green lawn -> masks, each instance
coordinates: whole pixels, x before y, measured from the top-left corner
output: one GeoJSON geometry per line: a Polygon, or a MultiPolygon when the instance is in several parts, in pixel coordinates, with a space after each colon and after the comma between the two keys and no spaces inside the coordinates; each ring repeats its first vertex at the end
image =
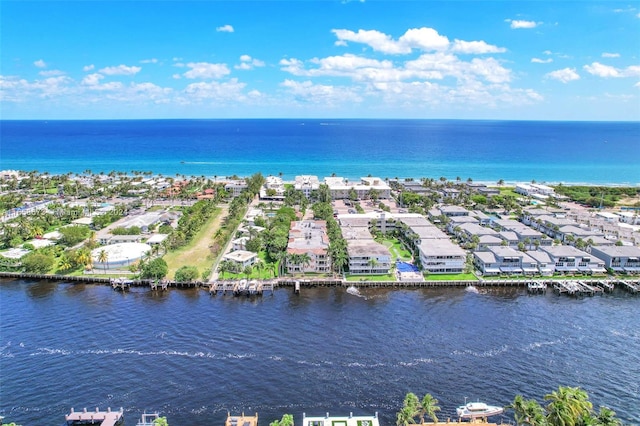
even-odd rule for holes
{"type": "Polygon", "coordinates": [[[171,251],[163,256],[168,266],[169,270],[167,278],[171,279],[175,276],[175,272],[182,266],[195,266],[201,274],[206,269],[211,269],[214,260],[208,247],[213,241],[213,236],[215,232],[219,227],[221,222],[221,209],[217,208],[198,233],[197,233],[189,244],[174,251],[171,251]]]}
{"type": "Polygon", "coordinates": [[[470,273],[464,273],[460,274],[429,274],[424,278],[428,281],[465,281],[472,280],[477,281],[478,279],[474,274],[470,273]]]}
{"type": "Polygon", "coordinates": [[[390,281],[396,281],[395,277],[387,274],[383,275],[351,275],[347,274],[346,280],[352,282],[369,281],[373,282],[390,281]]]}
{"type": "Polygon", "coordinates": [[[402,261],[411,261],[412,257],[411,253],[403,247],[401,242],[396,239],[382,238],[384,239],[376,239],[377,242],[382,244],[386,246],[389,250],[392,256],[392,262],[394,262],[398,259],[402,261]]]}

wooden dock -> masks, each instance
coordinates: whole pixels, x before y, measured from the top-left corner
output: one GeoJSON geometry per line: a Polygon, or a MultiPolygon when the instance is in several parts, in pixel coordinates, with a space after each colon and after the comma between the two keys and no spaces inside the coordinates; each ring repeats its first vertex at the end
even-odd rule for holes
{"type": "Polygon", "coordinates": [[[168,280],[156,280],[150,282],[150,286],[152,290],[167,290],[169,284],[168,280]]]}
{"type": "Polygon", "coordinates": [[[632,281],[621,280],[617,280],[615,284],[619,285],[622,288],[628,292],[633,294],[637,294],[640,293],[640,284],[632,282],[632,281]]]}
{"type": "Polygon", "coordinates": [[[274,280],[267,280],[263,281],[259,280],[233,280],[231,281],[217,281],[209,284],[209,292],[211,295],[215,295],[220,292],[224,295],[228,292],[232,293],[235,296],[257,296],[261,295],[265,292],[269,292],[273,294],[275,289],[278,285],[278,282],[274,280]]]}
{"type": "Polygon", "coordinates": [[[72,407],[71,413],[65,416],[66,426],[94,424],[104,426],[118,426],[124,424],[124,411],[121,407],[119,411],[113,411],[109,408],[105,411],[100,411],[97,407],[95,411],[87,411],[86,407],[82,412],[75,412],[72,407]]]}
{"type": "Polygon", "coordinates": [[[255,416],[245,416],[244,411],[241,416],[232,416],[229,412],[224,426],[258,426],[258,413],[255,413],[255,416]]]}

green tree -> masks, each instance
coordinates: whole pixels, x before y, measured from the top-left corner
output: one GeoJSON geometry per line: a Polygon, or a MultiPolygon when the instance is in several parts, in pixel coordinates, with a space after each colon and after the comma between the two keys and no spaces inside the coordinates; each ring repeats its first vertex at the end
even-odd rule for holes
{"type": "Polygon", "coordinates": [[[155,279],[161,279],[166,276],[168,272],[168,268],[167,264],[165,260],[161,258],[156,258],[147,263],[143,266],[141,274],[142,278],[155,279]]]}
{"type": "Polygon", "coordinates": [[[419,407],[419,400],[417,396],[413,393],[407,393],[403,402],[403,406],[400,411],[396,415],[396,426],[405,426],[416,423],[415,418],[417,416],[420,414],[419,407]]]}
{"type": "Polygon", "coordinates": [[[90,232],[89,228],[83,226],[79,226],[69,226],[60,228],[59,232],[62,234],[60,241],[63,245],[72,246],[82,241],[88,237],[90,232]]]}
{"type": "Polygon", "coordinates": [[[564,387],[560,386],[557,391],[554,391],[549,394],[545,395],[544,399],[550,401],[546,408],[547,412],[547,419],[551,424],[563,426],[573,426],[580,425],[583,417],[589,415],[592,410],[592,405],[588,398],[587,392],[577,387],[564,387]]]}
{"type": "Polygon", "coordinates": [[[436,412],[441,410],[441,407],[438,405],[439,401],[430,394],[428,392],[423,398],[420,403],[420,409],[421,423],[424,423],[424,417],[425,415],[431,418],[435,424],[439,421],[436,415],[436,412]]]}
{"type": "Polygon", "coordinates": [[[199,277],[199,273],[197,267],[184,265],[178,269],[175,273],[175,281],[180,282],[191,282],[195,280],[199,277]]]}
{"type": "Polygon", "coordinates": [[[41,273],[39,274],[47,273],[53,266],[55,262],[53,256],[37,252],[31,252],[24,256],[21,261],[25,272],[32,273],[41,273]]]}
{"type": "Polygon", "coordinates": [[[103,264],[103,266],[105,274],[106,274],[106,270],[108,267],[108,261],[109,257],[108,253],[105,249],[101,249],[98,255],[98,261],[103,264]]]}
{"type": "Polygon", "coordinates": [[[291,414],[284,414],[281,420],[275,420],[269,424],[271,425],[269,426],[294,426],[294,422],[293,415],[291,414]]]}
{"type": "Polygon", "coordinates": [[[169,424],[166,417],[163,416],[154,420],[153,425],[156,426],[169,426],[169,424]]]}

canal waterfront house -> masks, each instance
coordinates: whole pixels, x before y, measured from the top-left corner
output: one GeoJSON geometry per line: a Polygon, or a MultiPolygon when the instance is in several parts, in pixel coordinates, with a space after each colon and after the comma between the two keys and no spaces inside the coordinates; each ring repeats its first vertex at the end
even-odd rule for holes
{"type": "Polygon", "coordinates": [[[302,272],[321,273],[327,273],[331,271],[331,261],[328,253],[329,245],[329,241],[326,229],[326,221],[317,220],[291,221],[287,251],[289,258],[287,261],[287,270],[290,274],[302,272]],[[297,263],[290,255],[304,255],[308,255],[308,262],[297,263]]]}
{"type": "Polygon", "coordinates": [[[594,255],[580,250],[573,246],[559,245],[560,246],[541,247],[540,249],[548,254],[554,264],[555,272],[574,274],[606,274],[605,262],[594,255]]]}
{"type": "Polygon", "coordinates": [[[640,274],[640,247],[634,246],[598,246],[591,248],[591,254],[602,260],[607,268],[619,273],[632,274],[640,274]]]}

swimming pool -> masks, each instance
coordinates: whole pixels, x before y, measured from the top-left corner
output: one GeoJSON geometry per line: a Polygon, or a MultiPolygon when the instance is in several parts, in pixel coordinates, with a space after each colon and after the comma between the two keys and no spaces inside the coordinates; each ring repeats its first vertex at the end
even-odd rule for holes
{"type": "Polygon", "coordinates": [[[414,265],[410,263],[397,261],[399,262],[396,262],[397,271],[400,272],[419,272],[418,268],[414,265]]]}

